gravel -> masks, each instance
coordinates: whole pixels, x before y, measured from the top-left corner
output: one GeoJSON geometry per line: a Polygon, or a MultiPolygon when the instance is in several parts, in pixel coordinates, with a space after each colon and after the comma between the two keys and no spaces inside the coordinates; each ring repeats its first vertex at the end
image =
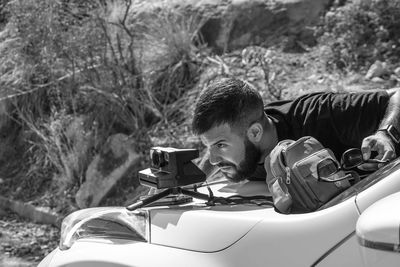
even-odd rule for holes
{"type": "Polygon", "coordinates": [[[60,230],[52,225],[35,224],[20,217],[16,214],[9,211],[4,211],[0,210],[0,266],[35,266],[49,253],[58,245],[60,230]]]}

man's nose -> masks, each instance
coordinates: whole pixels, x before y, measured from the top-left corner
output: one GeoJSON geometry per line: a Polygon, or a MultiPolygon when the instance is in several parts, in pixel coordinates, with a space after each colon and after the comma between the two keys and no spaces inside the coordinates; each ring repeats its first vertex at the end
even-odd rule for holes
{"type": "Polygon", "coordinates": [[[209,161],[212,165],[216,165],[221,162],[221,157],[217,154],[212,151],[210,151],[209,156],[209,161]]]}

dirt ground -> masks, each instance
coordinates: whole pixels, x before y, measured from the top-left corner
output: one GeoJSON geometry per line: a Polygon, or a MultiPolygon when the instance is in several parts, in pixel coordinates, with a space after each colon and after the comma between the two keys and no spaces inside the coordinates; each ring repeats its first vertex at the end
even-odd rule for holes
{"type": "Polygon", "coordinates": [[[30,266],[37,266],[40,261],[52,250],[57,247],[59,238],[59,229],[53,226],[37,224],[30,222],[9,211],[4,211],[0,210],[0,266],[9,267],[14,267],[21,266],[25,267],[30,266]]]}

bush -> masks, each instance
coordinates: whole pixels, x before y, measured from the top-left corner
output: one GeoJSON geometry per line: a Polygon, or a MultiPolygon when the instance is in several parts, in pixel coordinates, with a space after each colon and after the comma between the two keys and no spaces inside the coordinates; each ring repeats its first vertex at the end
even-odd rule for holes
{"type": "Polygon", "coordinates": [[[188,17],[165,9],[152,11],[147,15],[151,20],[135,15],[133,1],[115,1],[105,4],[101,1],[16,0],[9,3],[6,10],[10,20],[0,36],[0,93],[14,105],[9,115],[20,123],[24,133],[26,148],[26,180],[30,182],[41,177],[54,177],[54,185],[58,196],[65,196],[69,191],[77,189],[84,180],[87,166],[109,136],[115,133],[123,133],[133,136],[137,141],[139,151],[147,151],[152,144],[147,133],[158,126],[157,121],[165,125],[186,115],[175,103],[193,86],[200,66],[197,56],[198,49],[193,43],[199,43],[198,34],[202,20],[188,17]]]}
{"type": "Polygon", "coordinates": [[[325,15],[319,27],[320,36],[320,42],[329,46],[331,50],[331,54],[327,61],[328,66],[342,70],[360,70],[378,60],[385,61],[392,64],[399,62],[400,48],[400,2],[387,0],[373,0],[369,1],[359,1],[359,3],[350,3],[342,7],[334,8],[325,15]]]}

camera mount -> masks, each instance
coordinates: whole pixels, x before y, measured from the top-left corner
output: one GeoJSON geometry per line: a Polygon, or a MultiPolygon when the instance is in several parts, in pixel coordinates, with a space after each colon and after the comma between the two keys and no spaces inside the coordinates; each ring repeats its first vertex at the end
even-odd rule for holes
{"type": "Polygon", "coordinates": [[[159,193],[150,196],[142,200],[140,200],[126,207],[128,210],[132,211],[139,208],[146,206],[158,200],[168,196],[171,195],[177,195],[181,194],[208,201],[213,197],[211,196],[194,191],[187,190],[180,187],[175,187],[177,188],[169,188],[164,190],[159,193]]]}
{"type": "Polygon", "coordinates": [[[250,197],[235,195],[228,197],[214,197],[210,188],[208,187],[209,195],[182,188],[184,186],[200,183],[206,181],[206,176],[191,160],[199,156],[198,150],[194,149],[181,149],[158,147],[154,147],[150,149],[150,168],[139,171],[139,180],[141,184],[160,189],[166,189],[156,194],[151,195],[132,204],[125,208],[131,211],[146,206],[170,195],[175,196],[184,195],[207,201],[206,205],[225,204],[240,204],[249,203],[259,205],[272,205],[272,200],[271,196],[254,196],[250,197]]]}

